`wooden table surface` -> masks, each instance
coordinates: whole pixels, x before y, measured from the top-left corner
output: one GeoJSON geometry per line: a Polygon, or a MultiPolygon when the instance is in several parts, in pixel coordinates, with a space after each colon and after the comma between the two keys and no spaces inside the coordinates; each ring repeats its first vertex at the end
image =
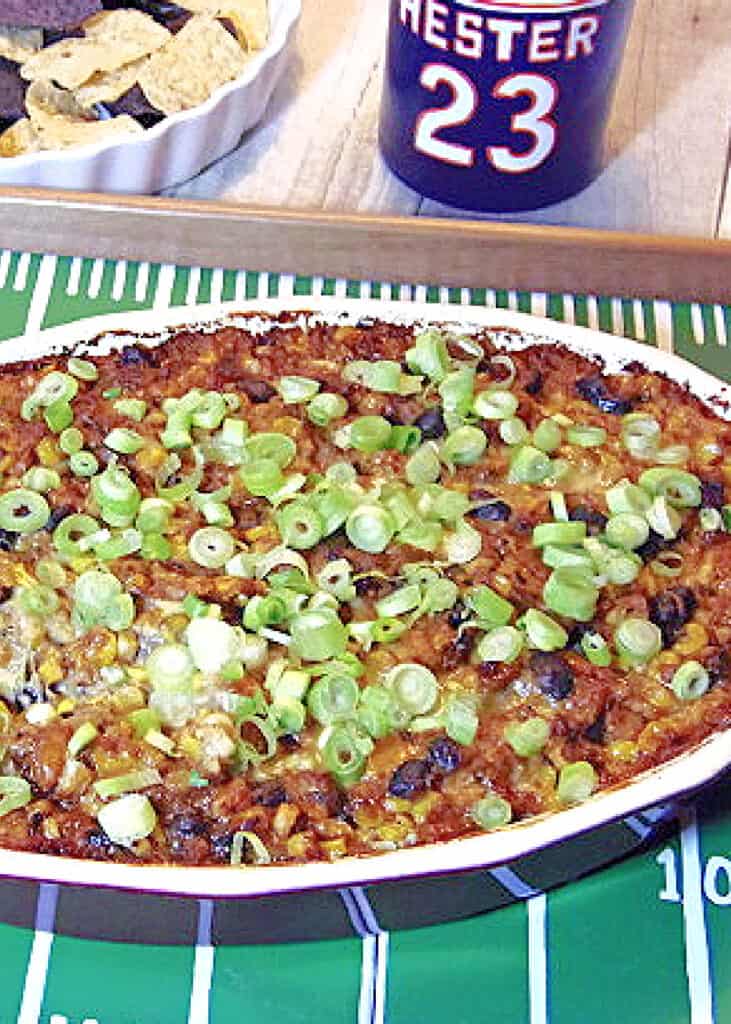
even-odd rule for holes
{"type": "MultiPolygon", "coordinates": [[[[607,167],[601,177],[581,195],[543,211],[505,217],[529,222],[690,235],[704,238],[731,237],[731,196],[729,167],[731,114],[731,14],[726,0],[638,0],[608,135],[607,167]]],[[[377,147],[377,123],[382,80],[388,0],[304,0],[295,58],[274,96],[263,123],[247,137],[237,151],[170,195],[195,198],[218,198],[311,210],[450,216],[468,216],[423,198],[396,180],[385,167],[377,147]]]]}

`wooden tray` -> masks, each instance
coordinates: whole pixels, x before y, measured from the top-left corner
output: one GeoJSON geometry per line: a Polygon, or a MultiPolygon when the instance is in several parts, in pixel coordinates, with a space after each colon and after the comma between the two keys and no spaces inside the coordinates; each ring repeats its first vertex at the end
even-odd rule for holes
{"type": "Polygon", "coordinates": [[[248,268],[286,272],[304,268],[311,274],[402,282],[479,287],[498,280],[503,288],[555,293],[576,292],[731,304],[731,242],[515,224],[339,214],[144,197],[122,197],[24,188],[0,189],[0,246],[8,249],[238,269],[244,259],[248,268]]]}

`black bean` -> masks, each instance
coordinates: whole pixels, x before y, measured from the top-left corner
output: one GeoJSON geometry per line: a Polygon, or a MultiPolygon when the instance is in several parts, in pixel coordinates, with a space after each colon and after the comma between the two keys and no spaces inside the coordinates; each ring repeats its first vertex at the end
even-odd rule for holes
{"type": "Polygon", "coordinates": [[[217,860],[226,861],[230,861],[233,838],[233,833],[224,833],[210,836],[211,851],[213,855],[217,860]]]}
{"type": "Polygon", "coordinates": [[[363,576],[355,581],[355,586],[356,594],[360,597],[375,597],[381,594],[385,588],[391,589],[389,582],[380,577],[374,576],[363,576]]]}
{"type": "Polygon", "coordinates": [[[464,603],[460,600],[458,600],[450,611],[449,610],[447,621],[452,629],[458,629],[461,624],[469,618],[469,613],[464,603]]]}
{"type": "Polygon", "coordinates": [[[13,592],[13,588],[9,586],[0,585],[0,606],[11,598],[13,592]]]}
{"type": "Polygon", "coordinates": [[[697,600],[692,590],[686,586],[667,589],[651,599],[649,603],[649,619],[661,630],[664,646],[668,647],[674,643],[682,629],[692,616],[697,606],[697,600]]]}
{"type": "Polygon", "coordinates": [[[235,601],[227,601],[220,604],[221,610],[221,618],[230,625],[236,627],[240,626],[242,621],[242,605],[235,601]]]}
{"type": "Polygon", "coordinates": [[[651,528],[649,537],[647,541],[634,551],[645,563],[650,561],[657,557],[657,555],[666,550],[673,545],[674,541],[665,539],[651,528]]]}
{"type": "Polygon", "coordinates": [[[719,510],[725,505],[725,489],[722,481],[710,480],[701,481],[702,506],[719,510]]]}
{"type": "Polygon", "coordinates": [[[444,648],[441,654],[441,663],[444,671],[451,671],[459,665],[468,661],[476,644],[479,633],[478,629],[466,629],[461,632],[450,645],[444,648]]]}
{"type": "Polygon", "coordinates": [[[287,801],[287,796],[285,788],[280,784],[273,782],[266,782],[258,785],[253,788],[251,794],[251,803],[267,807],[276,807],[287,801]]]}
{"type": "Polygon", "coordinates": [[[208,823],[199,815],[192,813],[183,813],[185,814],[176,815],[167,829],[173,837],[180,838],[186,838],[199,836],[207,834],[208,830],[208,823]]]}
{"type": "Polygon", "coordinates": [[[706,660],[705,667],[709,675],[711,684],[715,685],[722,682],[726,682],[731,676],[731,651],[725,648],[713,652],[706,660]]]}
{"type": "Polygon", "coordinates": [[[279,743],[288,750],[296,749],[301,745],[299,737],[294,734],[285,734],[279,737],[279,743]]]}
{"type": "Polygon", "coordinates": [[[530,381],[525,386],[524,390],[531,396],[535,396],[539,394],[543,387],[544,379],[542,373],[536,371],[530,381]]]}
{"type": "Polygon", "coordinates": [[[0,528],[0,551],[8,552],[14,549],[20,535],[16,532],[15,532],[0,528]]]}
{"type": "Polygon", "coordinates": [[[413,425],[419,428],[422,433],[422,438],[426,440],[435,439],[442,437],[446,431],[446,425],[443,416],[442,411],[440,407],[433,407],[422,414],[415,420],[413,425]]]}
{"type": "Polygon", "coordinates": [[[512,512],[510,505],[501,500],[495,500],[471,510],[469,514],[479,521],[486,522],[504,522],[510,519],[512,512]]]}
{"type": "Polygon", "coordinates": [[[389,794],[399,798],[407,798],[424,791],[427,786],[429,771],[429,766],[425,761],[413,759],[404,762],[392,775],[388,788],[389,794]]]}
{"type": "Polygon", "coordinates": [[[145,347],[135,346],[127,346],[120,352],[120,359],[123,366],[145,366],[156,367],[158,364],[158,359],[153,350],[145,347]]]}
{"type": "Polygon", "coordinates": [[[596,719],[584,732],[584,737],[591,742],[599,744],[604,742],[606,730],[606,717],[604,712],[601,712],[596,719]]]}
{"type": "Polygon", "coordinates": [[[556,700],[562,700],[570,695],[574,687],[574,678],[571,669],[561,654],[537,652],[531,656],[529,667],[541,692],[546,696],[556,700]]]}
{"type": "Polygon", "coordinates": [[[33,704],[43,701],[43,694],[41,686],[32,683],[28,683],[14,696],[13,700],[16,710],[21,711],[25,711],[33,704]]]}
{"type": "Polygon", "coordinates": [[[74,509],[68,506],[61,506],[52,510],[50,516],[44,528],[47,532],[52,533],[63,520],[74,513],[74,509]]]}
{"type": "Polygon", "coordinates": [[[576,507],[569,512],[569,520],[576,522],[585,522],[587,527],[587,532],[589,536],[596,536],[603,532],[607,523],[607,518],[604,514],[588,505],[583,504],[576,507]]]}
{"type": "Polygon", "coordinates": [[[605,381],[599,376],[579,380],[576,385],[576,390],[580,396],[604,413],[615,415],[625,415],[632,411],[634,402],[613,395],[608,391],[605,381]]]}
{"type": "Polygon", "coordinates": [[[593,631],[592,627],[586,623],[576,623],[569,631],[568,641],[566,645],[567,649],[581,653],[583,649],[581,643],[585,635],[593,631]]]}
{"type": "Polygon", "coordinates": [[[269,402],[277,393],[275,388],[266,381],[253,379],[245,379],[238,382],[238,386],[248,397],[255,404],[261,404],[269,402]]]}
{"type": "Polygon", "coordinates": [[[431,742],[427,755],[427,764],[441,773],[446,774],[453,772],[459,767],[461,759],[460,749],[456,742],[445,736],[431,742]]]}
{"type": "Polygon", "coordinates": [[[85,841],[90,850],[100,853],[111,855],[114,851],[115,847],[113,843],[102,829],[93,829],[87,835],[85,841]]]}

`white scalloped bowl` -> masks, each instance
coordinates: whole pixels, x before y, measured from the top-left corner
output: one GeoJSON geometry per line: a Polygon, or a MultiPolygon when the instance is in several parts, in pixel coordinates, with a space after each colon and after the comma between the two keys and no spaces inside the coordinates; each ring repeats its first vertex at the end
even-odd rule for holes
{"type": "MultiPolygon", "coordinates": [[[[487,833],[362,857],[347,857],[337,862],[254,866],[238,871],[226,866],[201,867],[107,863],[0,849],[0,876],[136,890],[142,892],[222,898],[258,896],[447,874],[504,864],[695,789],[717,777],[731,766],[731,729],[727,728],[708,737],[694,748],[624,783],[599,792],[582,804],[535,817],[487,833]]],[[[240,315],[260,313],[259,319],[243,321],[248,328],[265,330],[283,314],[297,312],[314,321],[349,325],[370,317],[392,323],[423,326],[446,325],[466,334],[487,328],[496,331],[492,341],[507,351],[537,344],[558,345],[603,363],[606,372],[616,372],[635,362],[682,385],[716,411],[721,418],[731,421],[731,387],[685,360],[634,341],[501,309],[306,297],[216,305],[201,305],[154,311],[139,311],[95,317],[3,342],[0,351],[0,364],[68,351],[105,353],[125,345],[130,333],[150,345],[160,344],[177,327],[215,328],[221,321],[241,323],[240,315]]],[[[574,865],[567,867],[567,877],[576,871],[574,865]]]]}
{"type": "Polygon", "coordinates": [[[295,31],[301,12],[301,0],[269,0],[271,28],[268,44],[249,63],[239,78],[221,87],[203,105],[168,117],[141,135],[119,136],[101,143],[64,150],[35,153],[0,160],[0,184],[89,191],[140,194],[154,193],[184,182],[237,147],[244,134],[260,121],[293,48],[295,31]]]}

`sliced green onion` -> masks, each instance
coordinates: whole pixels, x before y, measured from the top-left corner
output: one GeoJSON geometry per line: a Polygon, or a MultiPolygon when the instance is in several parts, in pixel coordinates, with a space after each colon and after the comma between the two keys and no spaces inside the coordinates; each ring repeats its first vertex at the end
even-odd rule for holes
{"type": "Polygon", "coordinates": [[[0,819],[8,814],[27,805],[32,800],[32,792],[30,784],[24,779],[18,776],[0,776],[0,819]]]}
{"type": "Polygon", "coordinates": [[[394,667],[385,673],[383,677],[383,684],[393,695],[398,704],[412,716],[425,714],[433,708],[436,702],[438,693],[438,684],[435,675],[426,667],[417,663],[404,663],[394,667]]]}
{"type": "Polygon", "coordinates": [[[414,347],[409,349],[405,355],[406,362],[412,372],[425,375],[435,383],[441,382],[448,373],[450,365],[450,359],[444,335],[436,329],[429,329],[416,336],[414,347]]]}
{"type": "Polygon", "coordinates": [[[69,357],[67,364],[68,372],[79,379],[90,382],[98,379],[98,370],[95,364],[91,361],[76,357],[69,357]]]}
{"type": "Polygon", "coordinates": [[[363,551],[371,553],[379,553],[385,550],[393,536],[395,529],[395,525],[392,515],[380,506],[375,504],[365,504],[359,506],[348,515],[345,525],[346,533],[353,546],[363,551]]]}
{"type": "Polygon", "coordinates": [[[191,421],[193,426],[202,429],[213,430],[219,427],[228,413],[228,405],[223,395],[214,391],[210,391],[202,395],[192,414],[191,421]]]}
{"type": "Polygon", "coordinates": [[[400,543],[417,548],[423,551],[434,552],[442,542],[443,536],[443,528],[437,523],[426,522],[420,519],[414,519],[398,532],[397,538],[400,543]]]}
{"type": "Polygon", "coordinates": [[[471,506],[469,499],[463,493],[434,484],[425,485],[419,489],[417,507],[419,513],[429,519],[456,525],[469,510],[471,506]]]}
{"type": "Polygon", "coordinates": [[[700,506],[702,501],[700,480],[694,475],[680,470],[657,467],[644,471],[639,478],[639,485],[651,495],[664,497],[673,508],[687,508],[700,506]]]}
{"type": "Polygon", "coordinates": [[[312,685],[307,696],[307,706],[312,716],[323,725],[330,725],[336,722],[350,720],[354,715],[360,691],[358,684],[352,677],[347,675],[335,676],[326,675],[312,685]]]}
{"type": "Polygon", "coordinates": [[[630,455],[639,460],[648,461],[653,458],[659,444],[661,433],[661,428],[657,420],[642,413],[631,413],[623,417],[622,424],[622,440],[630,455]]]}
{"type": "Polygon", "coordinates": [[[451,432],[441,445],[440,456],[443,462],[449,466],[470,466],[476,464],[487,448],[488,440],[484,432],[477,427],[469,426],[462,426],[451,432]]]}
{"type": "Polygon", "coordinates": [[[526,635],[530,645],[540,650],[548,652],[564,648],[568,641],[568,635],[561,625],[544,613],[536,609],[529,609],[523,618],[523,623],[526,635]]]}
{"type": "Polygon", "coordinates": [[[145,439],[136,431],[126,428],[114,428],[104,438],[104,445],[111,450],[123,454],[134,454],[140,450],[145,444],[145,439]]]}
{"type": "Polygon", "coordinates": [[[562,442],[562,432],[558,423],[552,418],[548,418],[541,421],[534,431],[532,439],[533,445],[538,449],[546,453],[551,453],[561,446],[562,442]]]}
{"type": "Polygon", "coordinates": [[[94,724],[87,721],[78,727],[72,735],[67,744],[67,749],[70,756],[75,757],[98,736],[98,730],[94,724]]]}
{"type": "Polygon", "coordinates": [[[365,453],[374,453],[387,447],[393,426],[384,417],[374,415],[362,417],[352,422],[349,426],[349,442],[351,446],[365,453]]]}
{"type": "Polygon", "coordinates": [[[299,734],[303,729],[306,722],[307,710],[300,700],[288,699],[277,700],[271,707],[270,716],[278,731],[283,734],[299,734]]]}
{"type": "Polygon", "coordinates": [[[479,726],[479,719],[474,706],[470,700],[459,696],[452,696],[447,703],[444,711],[443,720],[444,728],[449,738],[463,746],[467,746],[474,742],[479,726]]]}
{"type": "Polygon", "coordinates": [[[308,403],[307,414],[310,421],[317,426],[324,427],[328,426],[332,421],[343,417],[348,412],[348,404],[346,399],[338,394],[326,392],[317,395],[308,403]]]}
{"type": "Polygon", "coordinates": [[[275,460],[281,468],[285,468],[295,457],[297,451],[295,442],[286,435],[278,433],[257,433],[246,438],[245,447],[246,452],[250,460],[267,459],[275,460]]]}
{"type": "Polygon", "coordinates": [[[503,734],[505,740],[519,757],[526,758],[535,756],[541,752],[548,741],[551,730],[550,723],[540,717],[533,717],[524,721],[507,724],[503,734]]]}
{"type": "Polygon", "coordinates": [[[654,455],[653,460],[661,465],[681,465],[686,464],[690,456],[690,451],[688,445],[674,444],[657,450],[654,455]]]}
{"type": "Polygon", "coordinates": [[[501,421],[499,427],[499,434],[502,441],[506,444],[512,446],[523,444],[528,439],[529,433],[528,429],[523,420],[517,417],[511,417],[501,421]]]}
{"type": "Polygon", "coordinates": [[[203,459],[196,450],[195,455],[195,468],[188,474],[181,478],[177,476],[182,464],[179,455],[172,454],[167,458],[158,471],[155,478],[156,493],[159,498],[174,504],[184,501],[192,495],[199,487],[203,479],[203,459]],[[170,482],[177,477],[175,483],[170,482]]]}
{"type": "Polygon", "coordinates": [[[432,441],[428,441],[412,454],[406,463],[405,474],[407,480],[413,487],[438,481],[441,472],[441,464],[438,453],[438,446],[432,441]]]}
{"type": "Polygon", "coordinates": [[[489,627],[504,626],[508,624],[515,611],[514,606],[499,594],[486,585],[478,585],[468,592],[465,600],[467,605],[475,614],[482,624],[489,627]]]}
{"type": "Polygon", "coordinates": [[[473,401],[473,410],[481,419],[494,420],[508,420],[515,416],[519,403],[515,395],[508,391],[500,389],[492,389],[478,394],[473,401]]]}
{"type": "Polygon", "coordinates": [[[581,640],[581,648],[584,655],[589,662],[594,665],[600,667],[607,667],[611,664],[612,658],[609,646],[604,638],[601,634],[595,632],[585,633],[581,640]]]}
{"type": "Polygon", "coordinates": [[[359,704],[356,714],[359,725],[374,739],[379,739],[385,737],[395,729],[399,714],[396,708],[393,696],[384,686],[371,685],[364,688],[361,692],[359,704]]]}
{"type": "Polygon", "coordinates": [[[475,379],[475,369],[471,367],[465,367],[449,373],[439,385],[438,391],[442,400],[443,410],[465,416],[469,413],[472,404],[475,379]]]}
{"type": "Polygon", "coordinates": [[[316,396],[322,385],[318,381],[299,376],[285,376],[280,379],[276,386],[284,404],[295,404],[307,402],[316,396]]]}
{"type": "Polygon", "coordinates": [[[65,454],[72,455],[78,452],[83,448],[84,440],[82,432],[78,429],[74,427],[68,427],[61,432],[58,443],[60,448],[65,454]]]}
{"type": "Polygon", "coordinates": [[[453,581],[447,578],[442,578],[425,583],[422,588],[422,597],[420,612],[424,614],[443,612],[453,607],[459,596],[459,589],[453,581]]]}
{"type": "Polygon", "coordinates": [[[52,588],[41,584],[21,588],[19,597],[23,609],[28,613],[42,618],[46,618],[57,610],[59,605],[59,597],[52,588]]]}
{"type": "Polygon", "coordinates": [[[468,523],[463,520],[457,524],[455,530],[445,535],[442,545],[446,562],[450,565],[461,565],[469,563],[481,553],[482,547],[482,534],[468,523]]]}
{"type": "Polygon", "coordinates": [[[325,728],[318,742],[323,763],[327,769],[341,785],[347,786],[357,781],[362,775],[366,765],[367,759],[373,748],[373,743],[369,735],[354,722],[347,722],[333,725],[325,728]]]}
{"type": "Polygon", "coordinates": [[[675,539],[679,533],[683,522],[679,512],[670,504],[665,496],[658,496],[653,501],[650,508],[645,514],[650,527],[664,539],[669,540],[675,539]]]}
{"type": "Polygon", "coordinates": [[[724,529],[724,524],[722,514],[718,509],[710,508],[702,508],[699,513],[699,525],[704,532],[717,532],[724,529]]]}
{"type": "Polygon", "coordinates": [[[326,564],[318,573],[316,579],[319,588],[332,595],[339,601],[344,602],[352,600],[357,594],[352,579],[352,565],[345,559],[338,559],[326,564]]]}
{"type": "Polygon", "coordinates": [[[146,795],[135,793],[130,793],[102,807],[96,816],[102,829],[113,842],[119,845],[130,847],[136,842],[150,835],[156,829],[157,817],[153,806],[146,795]]]}
{"type": "Polygon", "coordinates": [[[30,399],[36,406],[48,407],[58,402],[68,403],[78,394],[78,383],[73,377],[58,371],[52,371],[40,380],[30,399]]]}
{"type": "Polygon", "coordinates": [[[172,546],[165,536],[156,532],[148,532],[143,535],[140,549],[140,553],[143,558],[149,560],[165,561],[170,559],[172,555],[172,546]]]}
{"type": "Polygon", "coordinates": [[[35,491],[25,488],[17,488],[0,496],[0,528],[17,533],[30,533],[42,529],[47,523],[51,513],[50,507],[45,499],[35,491]]]}
{"type": "Polygon", "coordinates": [[[276,492],[285,483],[280,466],[274,459],[258,459],[245,464],[239,471],[239,475],[246,489],[253,495],[267,497],[276,492]]]}
{"type": "Polygon", "coordinates": [[[59,553],[69,558],[77,558],[83,553],[78,543],[81,538],[88,537],[99,531],[100,527],[98,521],[92,517],[84,514],[74,514],[62,520],[53,532],[53,543],[59,553]]]}
{"type": "Polygon", "coordinates": [[[195,531],[188,543],[188,551],[193,561],[197,564],[210,569],[222,568],[234,554],[235,544],[233,537],[224,530],[217,527],[205,527],[195,531]]]}
{"type": "Polygon", "coordinates": [[[581,802],[587,799],[596,790],[598,783],[598,779],[596,771],[590,763],[585,761],[579,761],[564,765],[560,772],[557,787],[557,794],[560,801],[567,804],[581,802]]]}
{"type": "Polygon", "coordinates": [[[24,473],[21,482],[23,486],[33,491],[40,493],[46,493],[51,490],[58,488],[61,482],[60,476],[56,471],[43,467],[38,466],[31,468],[24,473]]]}
{"type": "Polygon", "coordinates": [[[684,559],[680,553],[671,551],[660,552],[657,557],[650,563],[650,567],[655,574],[664,577],[675,577],[681,574],[683,569],[684,559]]]}
{"type": "Polygon", "coordinates": [[[276,513],[275,519],[282,541],[287,546],[299,551],[314,547],[322,538],[324,534],[322,522],[320,515],[304,501],[292,501],[276,513]]]}
{"type": "Polygon", "coordinates": [[[541,483],[551,477],[553,468],[551,461],[546,453],[531,445],[525,445],[517,450],[511,461],[508,479],[510,483],[534,484],[541,483]]]}
{"type": "Polygon", "coordinates": [[[623,621],[615,630],[614,637],[615,646],[620,657],[630,665],[642,665],[652,660],[662,650],[662,634],[659,628],[653,623],[647,620],[639,618],[630,618],[623,621]]]}
{"type": "Polygon", "coordinates": [[[650,528],[646,518],[637,513],[626,512],[611,516],[606,525],[605,532],[606,538],[609,543],[628,550],[634,550],[642,546],[649,537],[650,528]]]}
{"type": "Polygon", "coordinates": [[[608,508],[612,515],[617,515],[625,513],[644,514],[650,509],[651,500],[646,491],[636,485],[624,480],[608,490],[605,496],[608,508]]]}
{"type": "MultiPolygon", "coordinates": [[[[243,624],[245,628],[254,632],[259,632],[262,628],[284,624],[290,616],[290,607],[284,595],[271,593],[265,596],[258,595],[250,598],[246,605],[243,617],[243,624]]],[[[301,604],[304,600],[304,595],[297,595],[301,604]]]]}
{"type": "Polygon", "coordinates": [[[482,639],[477,648],[477,656],[481,662],[511,663],[517,659],[524,647],[524,637],[520,630],[511,626],[504,626],[490,630],[482,639]]]}
{"type": "Polygon", "coordinates": [[[151,786],[157,785],[162,781],[159,772],[155,769],[144,768],[139,770],[130,772],[120,775],[97,780],[93,785],[94,790],[101,799],[106,799],[128,793],[133,793],[151,786]]]}
{"type": "Polygon", "coordinates": [[[49,429],[55,433],[60,433],[65,429],[71,426],[73,422],[73,411],[71,405],[67,402],[58,401],[50,405],[45,409],[44,418],[49,429]]]}
{"type": "Polygon", "coordinates": [[[245,842],[251,848],[253,856],[253,863],[258,864],[267,864],[271,862],[271,855],[262,841],[254,832],[241,830],[235,833],[233,838],[231,847],[230,864],[237,867],[243,863],[244,849],[245,842]]]}
{"type": "Polygon", "coordinates": [[[560,568],[552,572],[543,589],[543,597],[547,607],[557,614],[583,622],[590,621],[594,616],[599,595],[599,591],[593,580],[580,569],[560,568]]]}
{"type": "Polygon", "coordinates": [[[132,419],[137,422],[141,422],[144,418],[147,410],[147,404],[144,400],[131,398],[119,399],[113,403],[114,410],[120,415],[132,419]]]}
{"type": "Polygon", "coordinates": [[[135,522],[136,527],[144,533],[152,532],[161,534],[167,530],[170,518],[174,511],[174,505],[170,502],[160,498],[146,498],[141,501],[135,522]]]}
{"type": "Polygon", "coordinates": [[[505,826],[512,820],[512,809],[510,803],[496,794],[489,794],[474,804],[471,810],[471,815],[476,824],[486,831],[505,826]]]}
{"type": "Polygon", "coordinates": [[[421,431],[417,426],[398,425],[392,426],[387,445],[388,448],[399,452],[403,454],[410,454],[416,451],[421,441],[421,431]]]}
{"type": "Polygon", "coordinates": [[[342,372],[342,376],[346,381],[359,383],[367,389],[382,393],[399,393],[401,384],[402,372],[400,363],[393,360],[380,360],[373,362],[362,360],[357,360],[345,365],[342,372]]]}
{"type": "Polygon", "coordinates": [[[186,595],[182,603],[183,611],[191,618],[207,617],[211,608],[211,605],[197,597],[197,595],[191,593],[186,595]]]}
{"type": "Polygon", "coordinates": [[[51,559],[42,559],[35,565],[35,574],[38,580],[43,584],[55,588],[63,587],[67,581],[67,574],[65,570],[58,562],[51,559]]]}
{"type": "Polygon", "coordinates": [[[599,447],[605,444],[608,436],[607,432],[604,428],[585,425],[578,425],[567,428],[566,439],[569,444],[585,448],[599,447]]]}
{"type": "Polygon", "coordinates": [[[532,541],[533,547],[544,547],[548,545],[580,545],[586,536],[587,528],[585,522],[556,522],[539,524],[533,530],[532,541]]]}
{"type": "Polygon", "coordinates": [[[687,701],[696,700],[705,694],[710,686],[710,677],[703,665],[696,661],[688,661],[679,667],[674,674],[670,686],[680,700],[687,701]]]}
{"type": "Polygon", "coordinates": [[[542,550],[542,558],[545,565],[552,568],[575,568],[584,570],[587,574],[592,574],[594,570],[594,563],[588,552],[581,548],[565,547],[548,544],[542,550]]]}
{"type": "Polygon", "coordinates": [[[105,399],[110,400],[118,398],[122,392],[122,387],[116,386],[111,388],[107,389],[102,392],[102,397],[105,399]]]}
{"type": "Polygon", "coordinates": [[[422,597],[421,588],[418,584],[410,584],[397,590],[378,601],[374,607],[379,617],[395,617],[414,610],[420,606],[422,597]]]}
{"type": "Polygon", "coordinates": [[[113,525],[120,525],[108,519],[108,514],[133,517],[136,513],[141,502],[141,496],[139,490],[127,471],[122,466],[111,464],[102,473],[93,478],[91,485],[92,494],[100,507],[103,519],[113,525]]]}
{"type": "Polygon", "coordinates": [[[348,631],[334,610],[327,607],[319,608],[305,610],[295,617],[290,626],[293,647],[303,660],[319,662],[339,657],[346,651],[348,631]]]}
{"type": "Polygon", "coordinates": [[[94,545],[94,552],[103,562],[125,557],[140,550],[142,546],[143,536],[139,530],[129,528],[123,530],[118,534],[106,540],[94,545]]]}
{"type": "Polygon", "coordinates": [[[564,494],[559,491],[552,491],[549,497],[552,515],[557,522],[569,522],[569,515],[564,494]]]}
{"type": "Polygon", "coordinates": [[[89,451],[80,451],[70,455],[69,462],[69,468],[74,475],[84,478],[95,476],[99,469],[99,464],[95,455],[89,451]]]}
{"type": "Polygon", "coordinates": [[[222,620],[209,616],[192,618],[185,630],[185,638],[193,663],[198,670],[208,675],[215,675],[221,672],[224,666],[236,660],[239,647],[239,639],[236,629],[222,620]]]}

